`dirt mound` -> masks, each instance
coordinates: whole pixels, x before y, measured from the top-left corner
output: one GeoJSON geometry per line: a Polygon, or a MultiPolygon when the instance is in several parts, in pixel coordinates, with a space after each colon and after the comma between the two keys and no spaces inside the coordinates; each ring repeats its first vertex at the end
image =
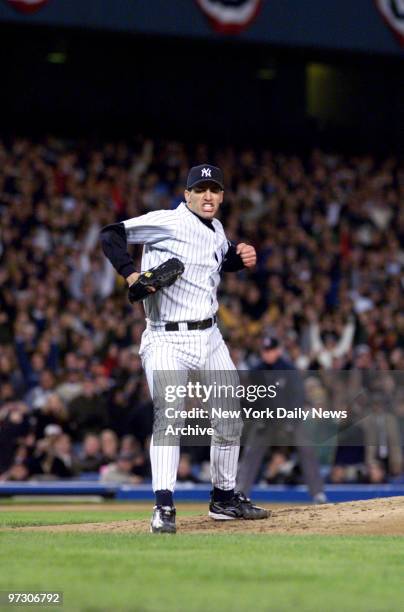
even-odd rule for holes
{"type": "MultiPolygon", "coordinates": [[[[194,534],[238,533],[259,534],[312,534],[335,535],[404,535],[404,497],[386,498],[319,506],[289,507],[273,509],[270,519],[258,521],[214,521],[205,515],[186,517],[179,514],[177,522],[179,533],[194,534]]],[[[149,529],[149,520],[126,520],[106,523],[90,523],[18,528],[18,530],[57,532],[84,532],[147,533],[149,529]]]]}

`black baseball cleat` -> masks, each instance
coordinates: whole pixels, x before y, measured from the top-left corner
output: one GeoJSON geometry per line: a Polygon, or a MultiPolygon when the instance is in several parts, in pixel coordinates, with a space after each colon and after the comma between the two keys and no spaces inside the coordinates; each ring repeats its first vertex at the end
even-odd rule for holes
{"type": "Polygon", "coordinates": [[[150,533],[163,533],[176,534],[176,511],[175,507],[171,506],[160,506],[158,505],[153,507],[153,513],[150,526],[150,533]]]}
{"type": "Polygon", "coordinates": [[[235,492],[235,493],[232,499],[224,502],[211,500],[209,508],[209,517],[210,517],[216,520],[233,520],[238,519],[253,520],[268,519],[271,513],[266,509],[256,506],[241,492],[235,492]]]}

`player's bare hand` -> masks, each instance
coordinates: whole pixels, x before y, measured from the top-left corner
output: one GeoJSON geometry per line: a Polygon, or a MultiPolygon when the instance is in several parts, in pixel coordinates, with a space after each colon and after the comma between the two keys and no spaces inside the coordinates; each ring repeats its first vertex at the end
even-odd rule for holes
{"type": "Polygon", "coordinates": [[[248,245],[244,243],[237,244],[236,252],[241,258],[245,267],[250,268],[255,266],[257,259],[256,250],[252,245],[248,245]]]}
{"type": "MultiPolygon", "coordinates": [[[[140,273],[134,272],[126,278],[127,283],[129,287],[135,283],[138,279],[140,275],[140,273]]],[[[151,293],[155,292],[157,290],[153,287],[147,287],[147,290],[151,293]]]]}
{"type": "Polygon", "coordinates": [[[140,275],[140,273],[134,272],[126,278],[127,283],[129,287],[137,281],[140,275]]]}

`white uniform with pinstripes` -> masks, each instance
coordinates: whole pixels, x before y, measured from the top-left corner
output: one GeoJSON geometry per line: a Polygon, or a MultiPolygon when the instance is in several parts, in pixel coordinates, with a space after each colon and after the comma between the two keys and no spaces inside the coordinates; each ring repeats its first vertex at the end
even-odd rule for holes
{"type": "MultiPolygon", "coordinates": [[[[188,330],[185,321],[200,321],[213,317],[218,310],[217,289],[220,279],[220,268],[229,246],[221,223],[217,219],[212,220],[214,231],[207,226],[182,203],[176,210],[151,212],[145,215],[124,221],[128,244],[144,244],[141,268],[144,271],[162,263],[171,257],[176,257],[182,261],[185,267],[183,275],[170,287],[164,288],[144,301],[147,326],[142,338],[140,353],[152,396],[153,392],[153,372],[166,370],[184,373],[184,380],[189,370],[211,370],[235,374],[235,368],[217,325],[204,330],[188,330]],[[164,327],[167,322],[179,322],[180,331],[165,332],[164,327]]],[[[220,424],[212,422],[215,432],[211,447],[211,474],[213,486],[229,491],[235,487],[239,450],[240,427],[233,429],[233,438],[230,443],[220,435],[220,424]]],[[[174,491],[180,452],[179,446],[155,445],[153,440],[150,448],[154,491],[164,489],[174,491]]]]}

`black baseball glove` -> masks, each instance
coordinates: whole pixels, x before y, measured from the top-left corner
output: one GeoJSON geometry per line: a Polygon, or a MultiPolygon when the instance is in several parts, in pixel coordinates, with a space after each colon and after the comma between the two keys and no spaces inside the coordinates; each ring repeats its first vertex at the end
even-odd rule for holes
{"type": "Polygon", "coordinates": [[[184,265],[178,258],[170,258],[165,262],[156,267],[149,270],[141,274],[136,282],[129,287],[128,296],[130,303],[132,303],[143,300],[162,288],[170,286],[181,276],[184,271],[184,265]],[[154,288],[155,291],[150,291],[149,288],[154,288]]]}

